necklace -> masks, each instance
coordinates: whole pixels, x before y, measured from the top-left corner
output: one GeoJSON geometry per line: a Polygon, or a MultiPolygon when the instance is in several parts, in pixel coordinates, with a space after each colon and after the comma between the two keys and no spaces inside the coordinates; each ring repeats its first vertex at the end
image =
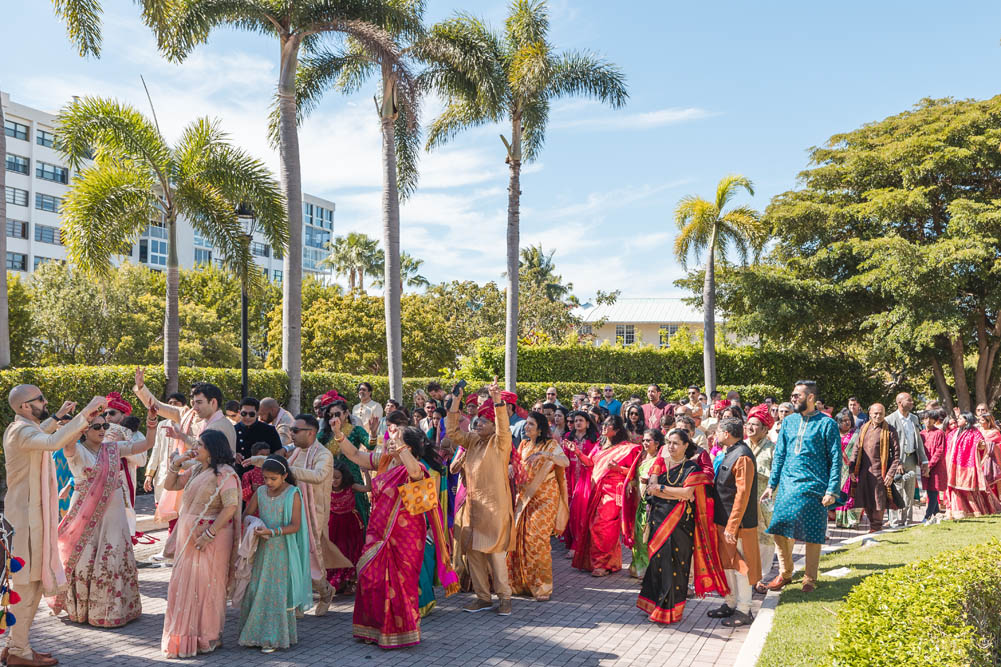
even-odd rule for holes
{"type": "Polygon", "coordinates": [[[676,479],[672,479],[671,472],[672,468],[669,468],[667,473],[668,481],[668,486],[678,486],[683,476],[684,466],[683,467],[684,460],[682,460],[676,467],[678,474],[676,479]]]}

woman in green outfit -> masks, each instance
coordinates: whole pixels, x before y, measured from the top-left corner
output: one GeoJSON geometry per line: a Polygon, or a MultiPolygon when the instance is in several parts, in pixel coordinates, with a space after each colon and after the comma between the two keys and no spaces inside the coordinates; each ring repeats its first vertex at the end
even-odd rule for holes
{"type": "MultiPolygon", "coordinates": [[[[629,568],[630,576],[642,579],[649,564],[649,556],[645,532],[647,528],[647,503],[639,502],[636,513],[636,523],[634,529],[634,545],[632,549],[632,562],[629,568]]],[[[642,443],[645,450],[644,458],[638,464],[636,480],[639,486],[639,497],[644,498],[650,469],[660,450],[665,445],[664,434],[658,429],[651,428],[644,431],[642,438],[642,443]]]]}

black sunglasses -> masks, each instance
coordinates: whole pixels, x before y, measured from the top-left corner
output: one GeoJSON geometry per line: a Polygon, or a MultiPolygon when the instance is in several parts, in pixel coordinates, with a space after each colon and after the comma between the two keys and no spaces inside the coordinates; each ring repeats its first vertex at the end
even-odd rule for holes
{"type": "Polygon", "coordinates": [[[244,417],[255,417],[257,413],[256,412],[242,411],[241,410],[240,415],[244,417]]]}
{"type": "Polygon", "coordinates": [[[38,396],[32,399],[23,402],[26,403],[30,403],[38,401],[44,401],[44,396],[42,395],[38,395],[38,396]]]}
{"type": "Polygon", "coordinates": [[[313,428],[309,427],[293,427],[295,426],[289,428],[290,432],[294,433],[298,433],[302,431],[310,431],[314,430],[313,428]]]}
{"type": "Polygon", "coordinates": [[[110,428],[110,424],[106,423],[101,423],[103,424],[94,424],[90,425],[90,428],[94,430],[106,430],[110,428]]]}
{"type": "Polygon", "coordinates": [[[110,409],[101,414],[105,417],[114,416],[116,416],[121,413],[118,410],[110,409]]]}

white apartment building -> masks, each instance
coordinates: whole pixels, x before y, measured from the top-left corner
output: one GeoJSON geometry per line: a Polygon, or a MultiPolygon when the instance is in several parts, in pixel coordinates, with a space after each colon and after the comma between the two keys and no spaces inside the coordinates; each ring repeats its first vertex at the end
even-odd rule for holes
{"type": "MultiPolygon", "coordinates": [[[[45,261],[66,260],[67,252],[61,241],[59,208],[74,175],[53,146],[56,115],[10,101],[8,94],[0,92],[7,145],[6,167],[7,241],[6,269],[28,274],[45,261]]],[[[335,204],[329,200],[303,193],[303,271],[325,280],[330,278],[331,270],[320,268],[319,263],[326,255],[325,244],[332,239],[335,204]]],[[[220,255],[210,242],[197,234],[188,220],[182,218],[177,221],[178,259],[181,269],[214,263],[221,265],[220,255]]],[[[156,270],[164,270],[167,259],[167,230],[153,222],[132,249],[131,255],[123,258],[156,270]]],[[[254,232],[251,248],[257,264],[269,280],[280,283],[283,277],[283,259],[281,253],[272,248],[261,234],[254,232]]]]}

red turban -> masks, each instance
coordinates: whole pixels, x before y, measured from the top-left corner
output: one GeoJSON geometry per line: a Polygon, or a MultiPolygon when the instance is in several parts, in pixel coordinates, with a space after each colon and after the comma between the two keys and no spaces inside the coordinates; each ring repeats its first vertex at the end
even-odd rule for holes
{"type": "Polygon", "coordinates": [[[117,392],[111,392],[106,396],[107,406],[110,409],[114,409],[126,415],[131,415],[132,411],[132,406],[122,398],[121,394],[117,392]]]}
{"type": "Polygon", "coordinates": [[[324,394],[321,398],[321,407],[326,407],[334,402],[339,400],[344,401],[343,396],[342,398],[336,390],[331,390],[324,394]]]}
{"type": "Polygon", "coordinates": [[[731,405],[731,401],[727,399],[722,399],[716,401],[713,405],[714,412],[718,414],[731,405]]]}
{"type": "Polygon", "coordinates": [[[477,416],[485,418],[495,422],[495,413],[493,401],[491,399],[487,399],[484,403],[479,406],[477,416]]]}
{"type": "Polygon", "coordinates": [[[761,422],[766,429],[771,429],[775,421],[770,412],[769,406],[766,404],[760,404],[750,409],[747,414],[747,419],[756,418],[761,422]]]}
{"type": "Polygon", "coordinates": [[[474,405],[478,405],[479,401],[479,394],[473,393],[468,396],[465,400],[465,405],[473,404],[474,405]]]}
{"type": "Polygon", "coordinates": [[[502,400],[506,403],[516,405],[518,398],[516,393],[508,391],[502,391],[500,395],[502,400]]]}

